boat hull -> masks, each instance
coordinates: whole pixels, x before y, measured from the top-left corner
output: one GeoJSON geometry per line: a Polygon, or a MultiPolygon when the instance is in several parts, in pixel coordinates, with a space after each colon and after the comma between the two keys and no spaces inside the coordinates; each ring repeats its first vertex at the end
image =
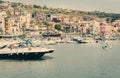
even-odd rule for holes
{"type": "Polygon", "coordinates": [[[88,43],[88,42],[80,40],[76,41],[81,44],[83,44],[88,43]]]}
{"type": "Polygon", "coordinates": [[[0,59],[34,59],[41,58],[44,54],[48,53],[51,53],[55,50],[49,50],[51,51],[43,52],[32,52],[28,53],[30,52],[24,53],[12,53],[0,54],[0,59]]]}

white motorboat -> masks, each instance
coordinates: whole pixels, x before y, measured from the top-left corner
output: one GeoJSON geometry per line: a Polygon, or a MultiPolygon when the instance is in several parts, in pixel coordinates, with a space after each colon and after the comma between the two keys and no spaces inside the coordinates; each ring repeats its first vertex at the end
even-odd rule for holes
{"type": "Polygon", "coordinates": [[[7,58],[12,59],[10,58],[14,59],[18,58],[19,59],[25,59],[28,58],[26,59],[40,58],[45,54],[47,53],[51,53],[54,52],[54,49],[45,48],[33,46],[25,46],[23,43],[22,45],[19,43],[13,43],[15,44],[5,45],[0,47],[0,59],[4,59],[7,58]]]}

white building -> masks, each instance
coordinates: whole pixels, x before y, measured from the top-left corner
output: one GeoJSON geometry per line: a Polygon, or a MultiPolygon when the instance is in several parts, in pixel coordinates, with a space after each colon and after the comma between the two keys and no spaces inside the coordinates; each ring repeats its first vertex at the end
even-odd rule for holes
{"type": "Polygon", "coordinates": [[[29,13],[24,13],[20,15],[20,23],[21,29],[24,24],[25,26],[28,30],[30,26],[31,14],[29,13]]]}
{"type": "Polygon", "coordinates": [[[90,25],[92,28],[92,34],[98,34],[98,31],[97,31],[100,24],[100,23],[94,20],[92,21],[90,21],[90,25]]]}
{"type": "Polygon", "coordinates": [[[7,15],[5,11],[0,11],[0,34],[2,34],[5,30],[5,17],[7,17],[7,15]]]}

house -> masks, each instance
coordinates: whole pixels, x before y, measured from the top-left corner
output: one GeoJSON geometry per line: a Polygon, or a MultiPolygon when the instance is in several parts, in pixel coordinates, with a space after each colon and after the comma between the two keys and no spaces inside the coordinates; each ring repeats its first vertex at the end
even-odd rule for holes
{"type": "Polygon", "coordinates": [[[100,23],[99,27],[98,28],[98,33],[100,37],[105,36],[103,37],[108,37],[112,36],[113,32],[112,31],[113,27],[110,25],[106,23],[100,23]]]}
{"type": "Polygon", "coordinates": [[[0,34],[4,34],[5,28],[5,17],[7,17],[6,11],[0,11],[0,34]]]}
{"type": "Polygon", "coordinates": [[[21,13],[19,17],[20,17],[20,28],[25,27],[27,29],[29,29],[30,25],[31,15],[31,13],[21,13]]]}
{"type": "Polygon", "coordinates": [[[115,29],[118,30],[120,29],[120,20],[116,20],[116,21],[112,23],[115,29]]]}
{"type": "Polygon", "coordinates": [[[91,20],[93,21],[89,21],[90,25],[89,23],[90,27],[89,25],[90,29],[90,34],[97,35],[98,35],[98,31],[97,30],[100,24],[101,23],[95,20],[91,20]]]}

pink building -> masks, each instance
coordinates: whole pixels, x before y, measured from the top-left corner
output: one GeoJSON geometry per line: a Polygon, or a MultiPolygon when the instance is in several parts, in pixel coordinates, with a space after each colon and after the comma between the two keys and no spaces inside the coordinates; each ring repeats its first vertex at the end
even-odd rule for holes
{"type": "Polygon", "coordinates": [[[109,38],[112,34],[112,26],[109,25],[105,23],[100,23],[100,27],[99,25],[98,30],[99,36],[109,36],[109,38]]]}

